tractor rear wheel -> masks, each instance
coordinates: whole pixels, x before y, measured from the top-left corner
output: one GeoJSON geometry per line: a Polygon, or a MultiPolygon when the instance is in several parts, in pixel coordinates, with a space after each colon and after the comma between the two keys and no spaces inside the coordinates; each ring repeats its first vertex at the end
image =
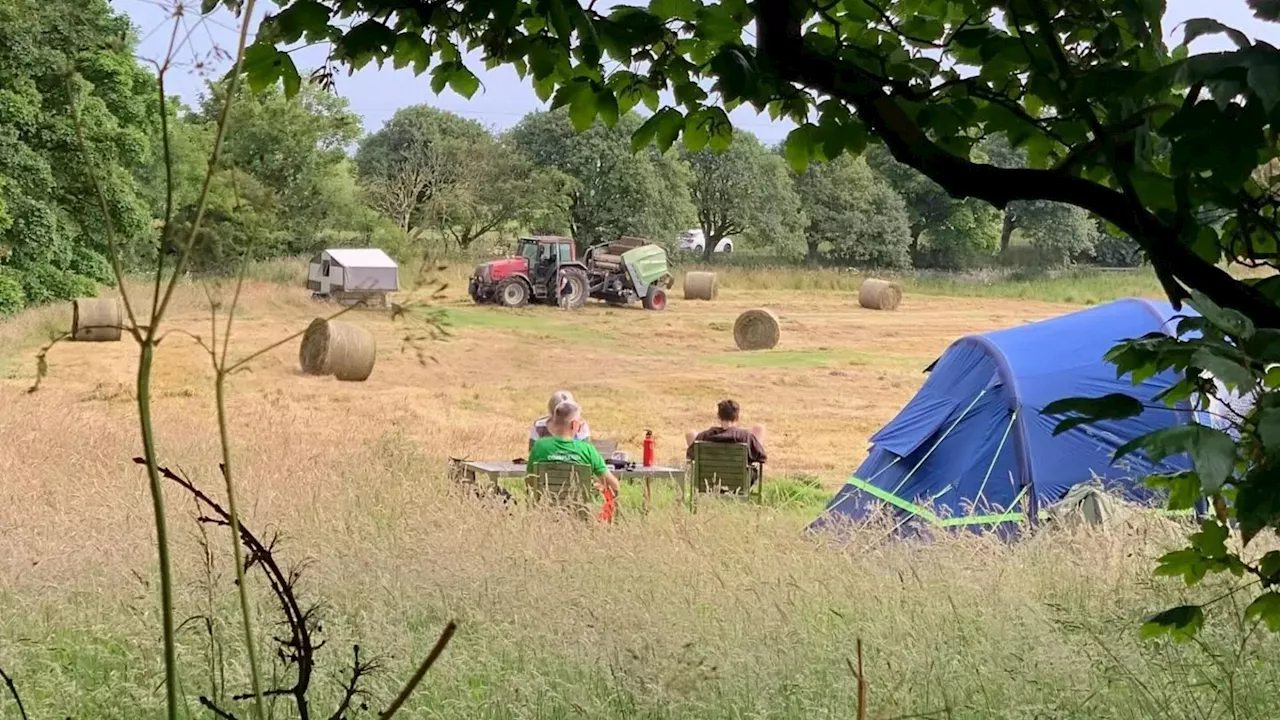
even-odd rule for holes
{"type": "Polygon", "coordinates": [[[658,311],[665,310],[667,303],[666,294],[664,290],[655,286],[651,286],[644,300],[643,304],[645,309],[658,311]]]}
{"type": "Polygon", "coordinates": [[[585,306],[589,293],[589,285],[586,273],[579,268],[567,268],[561,274],[561,283],[559,300],[560,306],[570,309],[579,309],[585,306]]]}
{"type": "Polygon", "coordinates": [[[521,278],[512,277],[499,282],[495,292],[495,298],[500,305],[514,308],[523,306],[528,302],[530,293],[529,288],[521,278]]]}

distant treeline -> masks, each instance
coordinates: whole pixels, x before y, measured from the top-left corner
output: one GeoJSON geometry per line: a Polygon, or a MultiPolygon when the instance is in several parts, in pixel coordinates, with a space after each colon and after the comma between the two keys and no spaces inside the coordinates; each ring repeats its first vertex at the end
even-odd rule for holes
{"type": "MultiPolygon", "coordinates": [[[[953,201],[934,183],[896,161],[881,147],[794,173],[779,148],[769,148],[741,129],[724,151],[633,147],[632,135],[645,118],[629,112],[611,129],[597,122],[579,134],[567,109],[531,113],[506,132],[495,133],[474,121],[424,105],[403,108],[374,134],[363,135],[360,119],[342,98],[311,85],[289,100],[275,87],[256,93],[241,85],[232,104],[230,129],[209,192],[193,267],[200,271],[230,270],[245,255],[255,259],[308,253],[325,246],[374,244],[405,260],[429,252],[491,250],[480,241],[519,232],[569,233],[583,245],[625,234],[646,236],[674,248],[683,230],[702,229],[707,258],[723,238],[732,238],[735,251],[836,266],[959,269],[1010,261],[1057,266],[1079,261],[1128,266],[1140,261],[1136,247],[1073,207],[1041,202],[1014,204],[1002,212],[977,200],[953,201]]],[[[108,240],[113,234],[127,270],[153,263],[158,248],[170,248],[189,235],[227,87],[225,80],[209,82],[197,108],[169,99],[163,109],[169,131],[165,142],[155,76],[133,54],[136,39],[127,19],[101,0],[28,3],[28,12],[0,14],[0,161],[0,313],[92,292],[97,283],[109,283],[108,240]],[[65,67],[75,67],[80,78],[69,88],[65,67]]],[[[974,159],[1012,167],[1026,161],[1000,137],[983,140],[973,150],[974,159]]]]}

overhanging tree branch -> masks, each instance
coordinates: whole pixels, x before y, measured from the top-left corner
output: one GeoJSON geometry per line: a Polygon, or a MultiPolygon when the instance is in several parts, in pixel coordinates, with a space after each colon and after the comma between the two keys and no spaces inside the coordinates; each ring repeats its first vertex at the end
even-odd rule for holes
{"type": "MultiPolygon", "coordinates": [[[[782,81],[795,83],[848,102],[898,161],[918,170],[957,198],[975,197],[1002,209],[1014,200],[1048,200],[1075,205],[1096,214],[1131,235],[1157,264],[1186,286],[1201,291],[1217,303],[1242,311],[1261,326],[1280,327],[1280,311],[1256,289],[1236,281],[1225,271],[1199,257],[1178,239],[1177,231],[1117,190],[1055,170],[1005,169],[973,162],[941,149],[884,89],[856,66],[820,52],[803,40],[802,23],[806,9],[801,0],[756,0],[757,57],[782,81]]],[[[1178,305],[1183,297],[1170,291],[1171,300],[1178,305]]]]}

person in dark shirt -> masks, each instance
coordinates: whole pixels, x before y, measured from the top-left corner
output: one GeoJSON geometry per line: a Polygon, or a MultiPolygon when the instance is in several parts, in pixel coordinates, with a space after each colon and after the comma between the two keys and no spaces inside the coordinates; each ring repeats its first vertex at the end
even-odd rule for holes
{"type": "Polygon", "coordinates": [[[686,455],[689,460],[693,460],[693,443],[699,442],[745,443],[748,447],[748,461],[752,464],[764,464],[767,460],[767,455],[763,445],[765,430],[763,425],[755,425],[749,430],[739,427],[740,406],[735,400],[727,399],[719,402],[717,408],[718,424],[698,433],[692,431],[686,432],[687,451],[686,455]]]}

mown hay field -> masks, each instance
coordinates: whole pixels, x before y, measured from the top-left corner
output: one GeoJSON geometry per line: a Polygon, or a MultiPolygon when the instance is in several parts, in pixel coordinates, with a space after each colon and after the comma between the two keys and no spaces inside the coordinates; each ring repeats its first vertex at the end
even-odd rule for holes
{"type": "MultiPolygon", "coordinates": [[[[267,353],[231,380],[231,427],[244,522],[265,537],[280,532],[279,560],[304,567],[299,594],[325,605],[315,705],[330,708],[353,643],[383,661],[368,685],[368,707],[383,707],[450,618],[460,623],[459,633],[404,714],[405,718],[854,718],[856,645],[863,642],[871,718],[1274,718],[1280,646],[1240,620],[1230,598],[1219,603],[1200,645],[1141,641],[1136,633],[1143,615],[1183,599],[1212,597],[1222,585],[1188,592],[1177,579],[1150,579],[1153,558],[1179,540],[1179,527],[1148,520],[1103,532],[1055,531],[1009,545],[984,536],[947,539],[931,544],[884,543],[882,528],[863,529],[838,546],[801,531],[866,452],[866,439],[913,394],[931,360],[959,335],[1036,320],[1071,310],[1073,304],[999,297],[934,295],[938,287],[911,286],[898,312],[860,310],[853,290],[729,272],[714,303],[673,299],[663,314],[594,304],[577,313],[539,306],[515,311],[472,307],[456,274],[441,297],[406,292],[407,317],[349,313],[377,337],[377,363],[368,381],[349,384],[301,373],[296,340],[267,353]],[[576,393],[596,436],[614,438],[635,457],[646,428],[655,431],[659,461],[679,460],[683,432],[710,424],[717,399],[731,396],[770,431],[770,478],[780,482],[765,507],[711,501],[690,517],[661,489],[654,512],[642,517],[631,493],[615,526],[580,526],[524,507],[502,510],[455,491],[445,474],[448,457],[509,459],[523,456],[528,425],[560,387],[576,393]],[[750,307],[768,307],[780,318],[783,339],[772,351],[745,353],[734,349],[732,321],[750,307]],[[441,319],[448,337],[428,338],[427,318],[441,319]]],[[[14,677],[31,717],[159,718],[163,705],[155,547],[145,476],[130,460],[140,452],[133,387],[137,348],[129,343],[58,344],[48,355],[48,375],[30,394],[41,337],[70,324],[70,309],[55,306],[0,323],[0,667],[14,677]]],[[[183,690],[194,718],[208,716],[195,699],[206,694],[248,713],[228,697],[247,690],[225,529],[208,529],[206,557],[189,495],[171,485],[167,495],[179,594],[183,690]]],[[[183,284],[155,364],[155,411],[163,460],[220,498],[211,363],[191,336],[208,337],[207,288],[183,284]]],[[[254,279],[246,288],[234,327],[233,358],[300,331],[322,311],[300,287],[254,279]]],[[[266,662],[279,615],[259,575],[252,575],[266,662]]],[[[0,697],[0,718],[13,713],[0,697]]]]}

